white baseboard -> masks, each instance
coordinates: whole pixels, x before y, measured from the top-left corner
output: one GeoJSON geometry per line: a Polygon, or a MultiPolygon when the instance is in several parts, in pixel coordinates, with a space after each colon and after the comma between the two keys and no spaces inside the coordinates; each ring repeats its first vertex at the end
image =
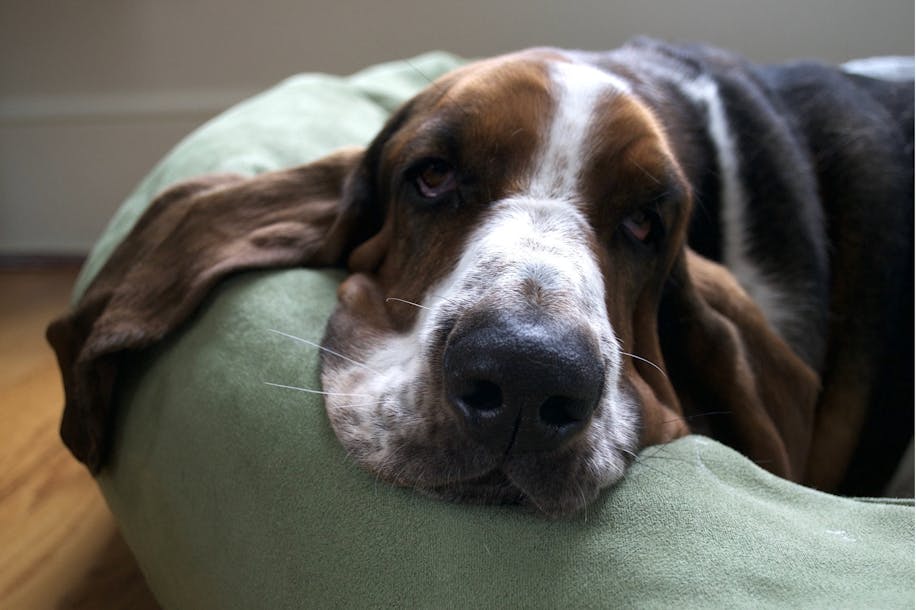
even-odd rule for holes
{"type": "Polygon", "coordinates": [[[252,95],[254,90],[238,90],[158,91],[146,93],[71,94],[63,96],[0,96],[0,126],[66,122],[120,120],[135,120],[157,118],[188,118],[213,115],[252,95]]]}

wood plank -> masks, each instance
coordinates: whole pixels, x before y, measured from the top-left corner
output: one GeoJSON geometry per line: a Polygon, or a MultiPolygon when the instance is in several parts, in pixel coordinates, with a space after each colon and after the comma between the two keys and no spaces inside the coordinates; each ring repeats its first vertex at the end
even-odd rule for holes
{"type": "Polygon", "coordinates": [[[0,421],[4,422],[0,430],[0,608],[23,609],[65,608],[158,608],[94,481],[82,465],[75,461],[61,443],[57,433],[63,396],[53,352],[44,340],[44,328],[50,320],[65,311],[76,272],[72,268],[60,270],[0,271],[0,421]]]}

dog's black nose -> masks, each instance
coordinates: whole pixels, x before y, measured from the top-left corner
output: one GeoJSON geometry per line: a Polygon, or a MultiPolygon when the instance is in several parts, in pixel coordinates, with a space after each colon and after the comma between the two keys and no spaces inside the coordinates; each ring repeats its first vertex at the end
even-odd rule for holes
{"type": "Polygon", "coordinates": [[[569,323],[540,320],[537,316],[501,314],[480,314],[459,324],[449,336],[444,354],[444,382],[447,399],[465,421],[470,434],[495,452],[513,452],[546,451],[559,447],[587,426],[600,398],[604,381],[604,370],[597,343],[587,331],[569,323]]]}

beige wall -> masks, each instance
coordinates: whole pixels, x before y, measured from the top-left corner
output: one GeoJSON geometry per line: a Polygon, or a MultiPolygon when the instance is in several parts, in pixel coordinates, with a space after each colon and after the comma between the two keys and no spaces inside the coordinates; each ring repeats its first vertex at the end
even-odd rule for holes
{"type": "Polygon", "coordinates": [[[913,54],[914,3],[910,0],[700,0],[679,2],[594,0],[339,0],[321,3],[279,0],[0,0],[0,254],[39,252],[82,253],[90,246],[121,199],[167,149],[197,124],[236,101],[301,70],[348,73],[370,64],[440,47],[467,56],[482,56],[532,45],[552,45],[600,49],[614,47],[637,33],[676,39],[714,42],[765,61],[804,56],[834,61],[875,54],[913,54]]]}

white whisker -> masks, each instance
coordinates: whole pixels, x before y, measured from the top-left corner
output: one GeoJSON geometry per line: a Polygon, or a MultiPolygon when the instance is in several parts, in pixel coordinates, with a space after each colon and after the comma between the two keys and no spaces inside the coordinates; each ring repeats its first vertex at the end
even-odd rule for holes
{"type": "Polygon", "coordinates": [[[332,350],[312,341],[299,337],[274,329],[266,329],[269,331],[277,334],[311,346],[349,362],[372,372],[377,375],[381,375],[381,373],[365,364],[332,350]]]}
{"type": "Polygon", "coordinates": [[[654,363],[649,360],[634,354],[628,352],[622,351],[621,353],[625,355],[648,364],[659,371],[666,379],[667,375],[666,372],[660,367],[654,363]]]}
{"type": "Polygon", "coordinates": [[[393,301],[400,302],[406,304],[425,310],[429,310],[432,308],[425,306],[421,305],[417,303],[403,299],[394,297],[389,297],[384,300],[387,302],[393,301]]]}
{"type": "Polygon", "coordinates": [[[368,398],[372,398],[372,396],[368,394],[352,393],[342,393],[330,392],[319,390],[287,385],[268,382],[262,382],[266,385],[303,392],[312,394],[316,394],[328,396],[346,396],[368,398]]]}

